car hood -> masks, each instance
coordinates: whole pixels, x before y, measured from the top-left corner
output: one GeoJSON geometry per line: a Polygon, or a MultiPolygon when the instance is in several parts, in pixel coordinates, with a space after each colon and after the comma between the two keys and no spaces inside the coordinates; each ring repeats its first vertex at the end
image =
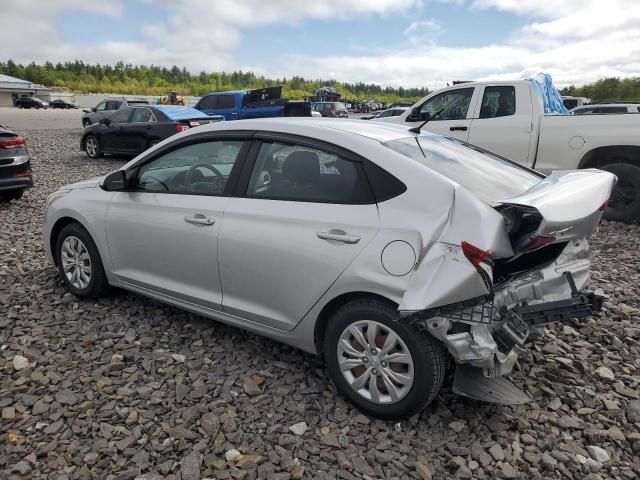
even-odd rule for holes
{"type": "Polygon", "coordinates": [[[90,179],[78,182],[64,186],[63,189],[68,190],[75,190],[80,189],[95,188],[99,186],[101,181],[104,177],[103,176],[97,177],[90,179]]]}

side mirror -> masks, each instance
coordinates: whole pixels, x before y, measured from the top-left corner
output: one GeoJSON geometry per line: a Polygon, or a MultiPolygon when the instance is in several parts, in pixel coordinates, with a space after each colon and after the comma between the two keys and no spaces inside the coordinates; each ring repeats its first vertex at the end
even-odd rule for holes
{"type": "Polygon", "coordinates": [[[92,111],[90,112],[96,112],[96,107],[92,107],[90,110],[92,111]]]}
{"type": "Polygon", "coordinates": [[[89,113],[92,111],[88,109],[86,109],[81,110],[85,113],[89,113]]]}
{"type": "Polygon", "coordinates": [[[105,177],[103,181],[101,186],[103,190],[108,191],[112,191],[116,192],[121,191],[126,191],[126,175],[124,170],[118,170],[111,173],[105,177]]]}
{"type": "Polygon", "coordinates": [[[109,118],[103,118],[99,120],[100,125],[101,124],[108,125],[112,122],[111,121],[109,118]]]}

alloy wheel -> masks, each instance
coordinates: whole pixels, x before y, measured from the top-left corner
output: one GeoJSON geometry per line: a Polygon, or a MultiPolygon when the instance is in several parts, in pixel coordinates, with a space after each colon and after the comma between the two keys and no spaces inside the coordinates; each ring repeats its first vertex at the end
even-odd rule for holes
{"type": "Polygon", "coordinates": [[[361,320],[353,323],[344,329],[340,336],[337,348],[338,364],[343,375],[350,387],[362,397],[376,404],[389,404],[398,402],[408,394],[414,382],[414,366],[412,357],[406,344],[393,330],[381,323],[370,320],[361,320]]]}
{"type": "Polygon", "coordinates": [[[64,273],[67,279],[72,286],[80,290],[84,290],[88,287],[91,280],[92,270],[91,259],[87,248],[83,242],[76,236],[67,236],[62,244],[61,251],[61,260],[64,273]]]}
{"type": "Polygon", "coordinates": [[[86,150],[88,154],[92,157],[96,155],[97,149],[97,142],[95,138],[93,137],[89,137],[86,141],[86,150]]]}

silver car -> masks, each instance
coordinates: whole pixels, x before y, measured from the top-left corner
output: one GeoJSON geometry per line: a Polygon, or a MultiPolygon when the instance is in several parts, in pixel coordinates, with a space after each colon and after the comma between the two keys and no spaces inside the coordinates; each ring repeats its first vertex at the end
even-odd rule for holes
{"type": "Polygon", "coordinates": [[[601,295],[583,290],[588,285],[590,264],[587,240],[597,226],[616,178],[610,173],[594,170],[556,172],[548,177],[462,142],[427,133],[416,134],[400,126],[349,120],[284,118],[215,123],[174,135],[107,176],[63,187],[48,198],[44,229],[46,251],[71,292],[80,297],[104,296],[110,286],[123,288],[252,331],[322,356],[338,390],[365,412],[383,418],[402,418],[418,412],[437,395],[449,365],[455,364],[453,391],[476,399],[506,403],[526,402],[528,396],[503,377],[513,369],[520,347],[543,334],[547,323],[588,316],[601,305],[601,295]]]}

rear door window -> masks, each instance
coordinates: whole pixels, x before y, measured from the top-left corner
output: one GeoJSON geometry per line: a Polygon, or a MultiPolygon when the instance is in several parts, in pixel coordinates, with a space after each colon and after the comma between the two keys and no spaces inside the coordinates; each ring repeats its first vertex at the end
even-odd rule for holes
{"type": "Polygon", "coordinates": [[[234,108],[235,104],[235,97],[232,95],[218,95],[217,98],[217,108],[222,109],[229,109],[234,108]]]}
{"type": "Polygon", "coordinates": [[[254,166],[247,190],[247,196],[267,199],[329,203],[349,203],[354,204],[371,203],[374,199],[360,163],[349,160],[333,153],[301,145],[272,142],[264,142],[261,146],[254,166]]]}
{"type": "Polygon", "coordinates": [[[514,115],[516,106],[515,97],[515,87],[511,86],[487,86],[484,91],[479,118],[493,118],[514,115]]]}
{"type": "Polygon", "coordinates": [[[146,108],[135,108],[131,120],[132,123],[141,123],[156,122],[156,118],[150,110],[146,108]]]}

